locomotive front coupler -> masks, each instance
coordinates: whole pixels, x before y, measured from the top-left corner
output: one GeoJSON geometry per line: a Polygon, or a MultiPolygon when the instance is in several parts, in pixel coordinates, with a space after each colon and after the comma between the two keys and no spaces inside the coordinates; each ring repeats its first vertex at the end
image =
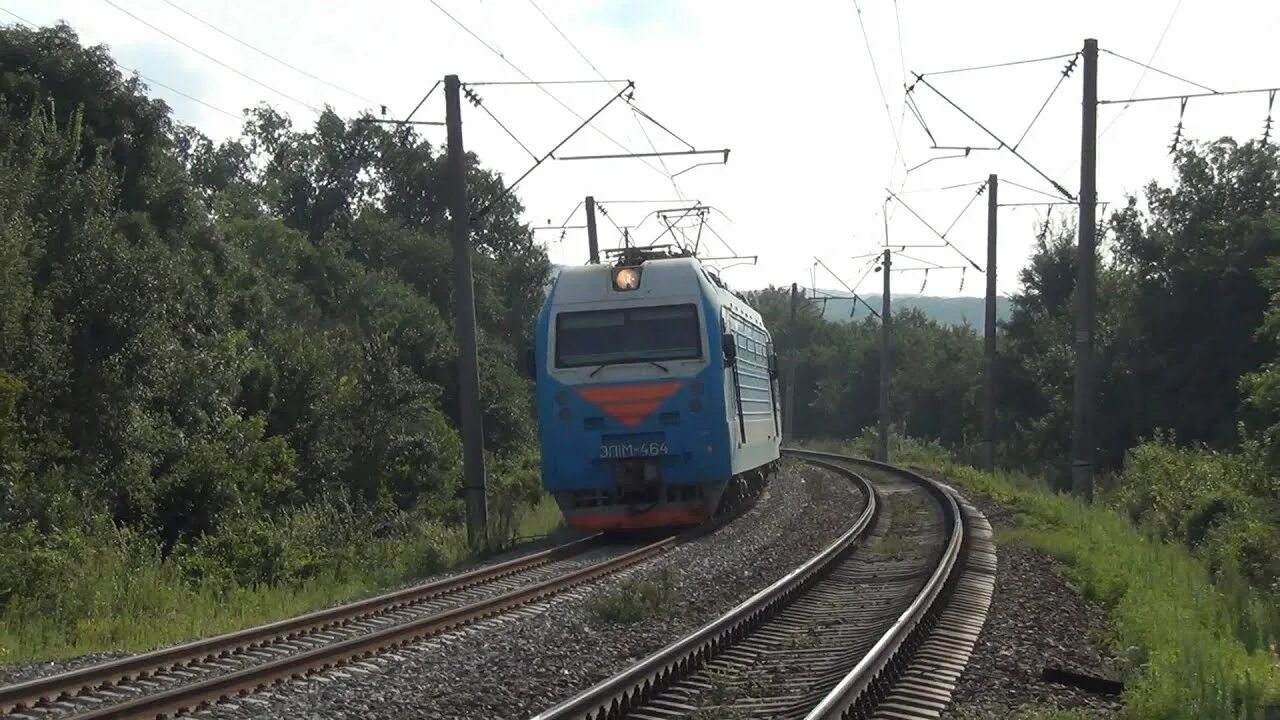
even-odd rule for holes
{"type": "Polygon", "coordinates": [[[630,458],[613,461],[613,476],[616,488],[622,497],[648,495],[656,493],[661,488],[661,474],[656,460],[643,458],[630,458]]]}

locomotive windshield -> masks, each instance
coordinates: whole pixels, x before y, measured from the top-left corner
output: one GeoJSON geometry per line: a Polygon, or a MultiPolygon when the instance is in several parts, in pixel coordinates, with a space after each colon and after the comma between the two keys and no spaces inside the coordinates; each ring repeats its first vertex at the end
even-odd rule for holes
{"type": "Polygon", "coordinates": [[[569,312],[559,313],[556,324],[555,359],[557,367],[578,367],[594,365],[667,360],[696,359],[701,357],[701,338],[696,306],[691,304],[569,312]]]}

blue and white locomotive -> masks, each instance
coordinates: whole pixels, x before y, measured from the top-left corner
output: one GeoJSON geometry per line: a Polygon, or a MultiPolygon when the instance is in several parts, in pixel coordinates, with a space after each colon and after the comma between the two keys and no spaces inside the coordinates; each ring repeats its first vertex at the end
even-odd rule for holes
{"type": "Polygon", "coordinates": [[[756,490],[778,463],[782,430],[777,387],[777,364],[769,334],[759,314],[694,257],[654,248],[624,250],[614,263],[564,268],[552,285],[537,320],[535,347],[529,359],[535,377],[544,488],[554,495],[570,527],[603,531],[701,524],[722,505],[756,490]]]}

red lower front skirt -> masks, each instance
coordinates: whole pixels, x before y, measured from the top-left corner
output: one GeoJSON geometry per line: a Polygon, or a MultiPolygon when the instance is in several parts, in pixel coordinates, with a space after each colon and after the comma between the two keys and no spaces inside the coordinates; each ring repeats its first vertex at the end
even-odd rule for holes
{"type": "Polygon", "coordinates": [[[586,508],[574,511],[566,516],[566,520],[570,526],[577,529],[598,531],[698,525],[707,520],[709,516],[707,512],[700,508],[676,507],[660,507],[640,513],[629,512],[624,508],[586,508]]]}

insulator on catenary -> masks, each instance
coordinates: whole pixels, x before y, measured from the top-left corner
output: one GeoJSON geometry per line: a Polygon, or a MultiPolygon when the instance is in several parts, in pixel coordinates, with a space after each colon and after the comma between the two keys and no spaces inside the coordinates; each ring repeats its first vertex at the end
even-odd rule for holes
{"type": "Polygon", "coordinates": [[[1175,131],[1175,135],[1169,149],[1170,154],[1175,154],[1179,144],[1184,127],[1183,120],[1188,99],[1184,97],[1180,102],[1180,110],[1178,122],[1175,131]]]}
{"type": "Polygon", "coordinates": [[[1267,116],[1264,125],[1264,131],[1262,141],[1264,145],[1269,143],[1269,139],[1272,126],[1272,114],[1276,92],[1275,90],[1271,90],[1268,94],[1268,101],[1267,116]]]}

